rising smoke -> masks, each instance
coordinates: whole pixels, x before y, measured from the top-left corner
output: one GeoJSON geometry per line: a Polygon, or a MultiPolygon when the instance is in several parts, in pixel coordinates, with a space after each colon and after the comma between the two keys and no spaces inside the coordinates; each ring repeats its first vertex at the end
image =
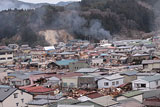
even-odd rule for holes
{"type": "Polygon", "coordinates": [[[102,25],[100,20],[96,19],[91,19],[93,20],[88,21],[84,18],[79,15],[79,12],[74,10],[75,11],[72,11],[68,12],[66,16],[62,16],[65,14],[60,15],[59,18],[52,24],[57,26],[59,26],[57,27],[68,29],[70,32],[85,36],[86,37],[96,38],[97,40],[106,39],[110,39],[111,37],[110,32],[104,29],[102,25]]]}

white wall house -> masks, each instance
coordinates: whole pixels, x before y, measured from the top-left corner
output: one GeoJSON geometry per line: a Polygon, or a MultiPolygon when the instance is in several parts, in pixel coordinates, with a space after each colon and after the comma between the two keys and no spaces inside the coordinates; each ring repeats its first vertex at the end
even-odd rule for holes
{"type": "Polygon", "coordinates": [[[13,61],[13,51],[11,50],[0,50],[0,63],[9,63],[13,61]]]}
{"type": "Polygon", "coordinates": [[[144,90],[155,89],[160,86],[160,75],[156,75],[154,76],[150,76],[143,78],[132,81],[132,86],[133,90],[144,90]]]}
{"type": "Polygon", "coordinates": [[[116,74],[112,75],[103,77],[102,78],[98,80],[98,87],[99,89],[104,88],[117,87],[123,84],[124,82],[123,81],[124,77],[119,75],[120,74],[116,74]]]}
{"type": "Polygon", "coordinates": [[[99,58],[94,58],[96,59],[92,59],[91,64],[91,65],[95,66],[99,66],[103,65],[103,59],[99,58]]]}
{"type": "Polygon", "coordinates": [[[27,107],[26,103],[27,103],[33,99],[33,96],[30,94],[14,88],[0,88],[0,107],[27,107]]]}

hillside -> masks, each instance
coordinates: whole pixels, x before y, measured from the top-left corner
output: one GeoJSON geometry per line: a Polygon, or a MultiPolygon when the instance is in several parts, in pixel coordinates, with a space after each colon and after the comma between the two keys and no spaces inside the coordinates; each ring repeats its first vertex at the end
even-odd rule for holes
{"type": "MultiPolygon", "coordinates": [[[[80,2],[76,2],[63,6],[43,5],[35,9],[29,8],[28,10],[24,9],[5,10],[0,12],[0,38],[1,44],[8,44],[13,42],[12,39],[18,37],[15,42],[22,44],[26,43],[33,46],[38,44],[43,45],[41,41],[45,44],[52,44],[45,37],[50,35],[41,35],[45,33],[38,34],[42,31],[53,30],[64,30],[68,35],[72,35],[72,38],[88,39],[92,41],[97,41],[101,39],[108,39],[119,38],[123,39],[132,38],[144,38],[140,36],[142,35],[148,34],[159,28],[157,20],[160,16],[156,14],[160,10],[155,6],[160,1],[156,0],[98,0],[83,0],[80,2]]],[[[58,38],[56,32],[54,37],[58,38]]],[[[56,39],[55,43],[59,41],[60,39],[56,39]]],[[[64,35],[60,34],[60,38],[64,35]]],[[[31,7],[34,4],[30,4],[31,7]]],[[[16,2],[17,7],[19,7],[16,2]]],[[[67,41],[68,37],[67,39],[63,41],[67,41]]]]}

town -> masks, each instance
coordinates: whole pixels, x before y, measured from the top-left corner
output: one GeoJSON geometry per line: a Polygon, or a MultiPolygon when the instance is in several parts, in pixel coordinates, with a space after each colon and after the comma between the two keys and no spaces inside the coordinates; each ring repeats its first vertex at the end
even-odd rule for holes
{"type": "Polygon", "coordinates": [[[78,39],[71,40],[66,43],[60,42],[52,46],[47,46],[43,47],[41,46],[31,47],[28,45],[9,44],[8,46],[0,46],[0,107],[156,107],[160,105],[160,49],[160,36],[154,36],[154,37],[142,40],[139,39],[135,40],[128,40],[114,41],[102,40],[98,43],[93,43],[86,40],[76,40],[78,39]]]}

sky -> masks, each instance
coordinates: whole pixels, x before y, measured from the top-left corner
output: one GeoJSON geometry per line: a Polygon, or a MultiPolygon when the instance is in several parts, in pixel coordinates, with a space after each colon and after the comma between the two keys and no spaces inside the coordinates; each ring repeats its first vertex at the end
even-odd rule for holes
{"type": "Polygon", "coordinates": [[[70,1],[82,1],[80,0],[18,0],[21,1],[32,3],[53,3],[53,4],[63,1],[65,2],[70,1]]]}

